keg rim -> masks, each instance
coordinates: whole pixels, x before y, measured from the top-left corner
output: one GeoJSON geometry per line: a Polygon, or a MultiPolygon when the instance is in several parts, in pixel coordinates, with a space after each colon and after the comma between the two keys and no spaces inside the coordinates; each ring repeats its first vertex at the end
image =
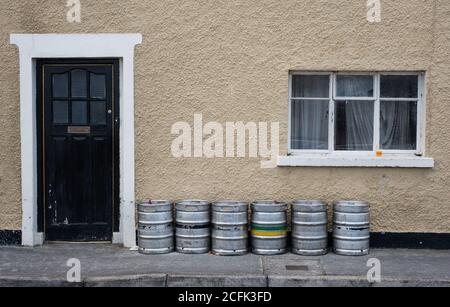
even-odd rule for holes
{"type": "Polygon", "coordinates": [[[142,214],[147,213],[168,212],[173,210],[173,203],[169,201],[158,201],[156,204],[155,201],[148,200],[148,202],[138,203],[137,208],[138,213],[142,214]]]}
{"type": "Polygon", "coordinates": [[[286,212],[288,208],[288,204],[284,202],[280,202],[272,200],[263,200],[261,201],[256,201],[251,204],[251,206],[252,210],[256,211],[267,212],[286,212]]]}
{"type": "Polygon", "coordinates": [[[195,199],[188,199],[184,200],[180,200],[176,202],[176,205],[188,206],[193,205],[198,205],[202,206],[211,205],[211,202],[207,200],[195,199]]]}
{"type": "Polygon", "coordinates": [[[204,200],[182,200],[184,201],[180,201],[175,204],[175,208],[176,212],[209,212],[211,209],[211,202],[204,200]]]}
{"type": "Polygon", "coordinates": [[[172,205],[173,203],[172,201],[168,200],[149,199],[148,199],[144,199],[137,204],[142,205],[172,205]]]}
{"type": "Polygon", "coordinates": [[[336,214],[336,212],[349,213],[361,213],[359,214],[365,213],[369,213],[370,211],[370,204],[366,202],[360,201],[340,201],[333,204],[333,210],[336,214]]]}
{"type": "Polygon", "coordinates": [[[311,212],[326,212],[328,209],[328,205],[326,202],[319,200],[297,200],[292,203],[292,210],[295,212],[306,212],[304,213],[311,212]]]}
{"type": "Polygon", "coordinates": [[[216,212],[244,212],[248,211],[248,203],[246,202],[240,201],[227,200],[223,201],[220,201],[212,203],[212,210],[216,212]]]}
{"type": "Polygon", "coordinates": [[[248,205],[248,203],[244,201],[228,200],[220,200],[222,201],[218,201],[211,203],[214,205],[248,205]]]}
{"type": "Polygon", "coordinates": [[[286,202],[282,202],[274,200],[259,200],[251,203],[253,205],[287,205],[287,203],[286,202]]]}
{"type": "Polygon", "coordinates": [[[197,199],[186,199],[184,200],[176,201],[175,206],[180,207],[199,206],[209,206],[207,207],[211,206],[211,202],[207,200],[197,199]]]}
{"type": "Polygon", "coordinates": [[[317,199],[313,200],[299,199],[298,200],[294,200],[292,203],[292,205],[301,204],[314,204],[327,205],[327,202],[322,200],[317,199]]]}
{"type": "Polygon", "coordinates": [[[350,200],[348,201],[338,201],[334,202],[334,205],[350,205],[354,206],[356,205],[365,206],[369,206],[369,203],[365,201],[350,200]]]}

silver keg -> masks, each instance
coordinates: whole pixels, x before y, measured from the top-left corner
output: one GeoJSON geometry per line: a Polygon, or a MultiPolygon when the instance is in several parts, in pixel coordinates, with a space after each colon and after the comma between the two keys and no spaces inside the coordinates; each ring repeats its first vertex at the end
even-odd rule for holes
{"type": "Polygon", "coordinates": [[[274,201],[259,201],[252,204],[252,220],[251,233],[252,249],[253,253],[261,255],[275,255],[287,252],[287,204],[274,201]]]}
{"type": "Polygon", "coordinates": [[[201,200],[187,200],[176,203],[176,249],[178,253],[193,254],[197,254],[208,253],[210,249],[210,226],[211,218],[210,209],[211,205],[210,202],[201,200]]]}
{"type": "Polygon", "coordinates": [[[146,200],[138,205],[138,238],[139,252],[143,254],[163,254],[172,252],[174,249],[173,213],[173,206],[170,201],[160,200],[146,200]]]}
{"type": "Polygon", "coordinates": [[[248,251],[248,204],[244,202],[229,201],[215,202],[212,207],[212,252],[217,255],[225,256],[245,255],[248,251]]]}
{"type": "Polygon", "coordinates": [[[359,256],[369,254],[370,238],[370,233],[369,229],[370,223],[370,218],[369,213],[370,209],[368,203],[357,201],[342,201],[334,204],[334,227],[333,238],[334,246],[333,248],[335,253],[340,255],[359,256]]]}
{"type": "Polygon", "coordinates": [[[296,254],[308,256],[314,256],[327,254],[328,250],[328,233],[327,228],[328,222],[327,205],[320,201],[311,201],[299,200],[292,203],[292,252],[296,254]]]}

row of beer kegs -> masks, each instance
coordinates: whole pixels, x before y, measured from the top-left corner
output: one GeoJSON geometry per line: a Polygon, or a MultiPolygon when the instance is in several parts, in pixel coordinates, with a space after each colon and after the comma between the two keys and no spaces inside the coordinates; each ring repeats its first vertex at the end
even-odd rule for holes
{"type": "MultiPolygon", "coordinates": [[[[216,255],[225,256],[234,256],[247,254],[250,249],[252,253],[262,255],[274,255],[286,253],[290,248],[293,253],[306,256],[316,256],[328,253],[328,205],[321,201],[298,200],[291,204],[291,244],[289,244],[288,228],[288,204],[274,201],[257,201],[251,204],[251,215],[249,214],[248,203],[236,201],[224,201],[212,203],[204,200],[186,200],[174,203],[162,200],[144,200],[138,206],[138,242],[140,254],[163,254],[175,251],[187,254],[201,254],[211,252],[216,255]]],[[[340,201],[333,204],[333,250],[336,254],[352,256],[368,255],[369,251],[370,231],[369,204],[358,201],[340,201]]]]}

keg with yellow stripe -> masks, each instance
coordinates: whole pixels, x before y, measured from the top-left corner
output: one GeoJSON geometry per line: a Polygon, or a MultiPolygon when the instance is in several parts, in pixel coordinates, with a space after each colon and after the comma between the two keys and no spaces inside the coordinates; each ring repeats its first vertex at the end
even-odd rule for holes
{"type": "Polygon", "coordinates": [[[287,252],[287,204],[274,201],[260,201],[252,203],[252,223],[251,230],[252,252],[261,255],[275,255],[282,254],[287,252]]]}

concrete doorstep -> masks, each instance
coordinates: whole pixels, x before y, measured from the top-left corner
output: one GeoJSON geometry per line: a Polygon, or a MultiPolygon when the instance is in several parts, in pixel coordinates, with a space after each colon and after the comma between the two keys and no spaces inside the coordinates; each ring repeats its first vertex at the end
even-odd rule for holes
{"type": "Polygon", "coordinates": [[[0,287],[254,287],[258,288],[269,287],[404,287],[450,287],[450,251],[378,249],[372,250],[370,256],[358,257],[346,257],[333,254],[317,257],[306,257],[290,254],[269,257],[250,254],[236,257],[220,257],[209,254],[203,255],[184,255],[176,253],[165,255],[145,256],[118,246],[102,244],[48,244],[42,247],[33,248],[13,247],[0,247],[0,287]],[[381,282],[369,282],[367,277],[369,270],[373,269],[374,259],[380,266],[380,274],[381,282]],[[80,283],[69,283],[67,277],[72,272],[74,260],[80,264],[80,283]]]}

